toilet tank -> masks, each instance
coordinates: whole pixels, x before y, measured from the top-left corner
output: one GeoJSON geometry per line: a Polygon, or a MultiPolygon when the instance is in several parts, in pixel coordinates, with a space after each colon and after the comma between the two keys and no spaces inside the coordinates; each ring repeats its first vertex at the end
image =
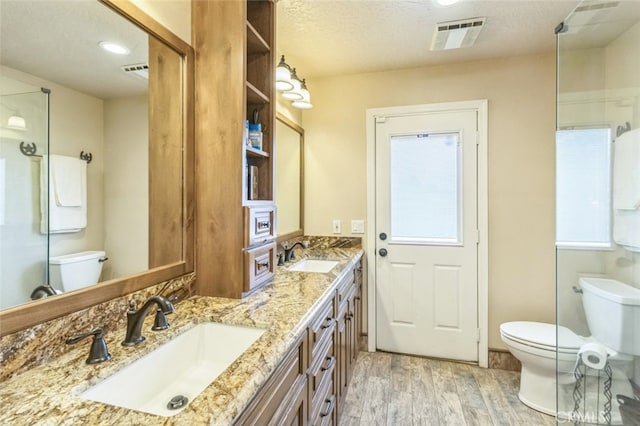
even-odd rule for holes
{"type": "Polygon", "coordinates": [[[71,291],[86,287],[97,283],[100,276],[105,255],[105,251],[87,251],[60,256],[56,256],[49,259],[50,270],[49,271],[49,277],[50,285],[65,292],[71,291]]]}
{"type": "Polygon", "coordinates": [[[612,279],[594,278],[581,278],[579,282],[583,291],[582,300],[587,320],[592,336],[599,342],[619,352],[627,354],[640,355],[640,289],[612,279]]]}

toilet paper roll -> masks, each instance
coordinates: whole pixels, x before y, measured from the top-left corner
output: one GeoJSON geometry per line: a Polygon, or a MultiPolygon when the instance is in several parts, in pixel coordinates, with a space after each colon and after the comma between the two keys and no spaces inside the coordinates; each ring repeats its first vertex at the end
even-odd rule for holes
{"type": "Polygon", "coordinates": [[[582,345],[577,355],[580,356],[584,364],[590,368],[600,370],[604,368],[607,362],[608,354],[606,347],[598,343],[590,342],[582,345]]]}

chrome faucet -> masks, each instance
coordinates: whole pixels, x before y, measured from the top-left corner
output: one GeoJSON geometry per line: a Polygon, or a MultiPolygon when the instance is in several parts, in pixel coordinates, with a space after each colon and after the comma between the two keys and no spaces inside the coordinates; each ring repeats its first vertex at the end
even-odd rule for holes
{"type": "Polygon", "coordinates": [[[127,313],[127,328],[125,340],[122,343],[123,346],[133,346],[142,342],[146,339],[141,333],[142,326],[148,312],[154,305],[158,306],[163,313],[168,314],[174,312],[174,306],[169,300],[162,296],[158,295],[150,298],[146,302],[137,312],[135,302],[131,301],[127,313]]]}
{"type": "Polygon", "coordinates": [[[295,259],[294,248],[298,245],[299,245],[304,248],[308,248],[309,246],[309,241],[299,241],[286,248],[284,248],[284,257],[285,262],[288,262],[295,259]]]}

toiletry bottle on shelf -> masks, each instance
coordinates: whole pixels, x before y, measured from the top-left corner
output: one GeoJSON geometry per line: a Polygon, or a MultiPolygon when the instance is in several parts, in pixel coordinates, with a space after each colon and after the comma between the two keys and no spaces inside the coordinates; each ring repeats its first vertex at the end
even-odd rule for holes
{"type": "Polygon", "coordinates": [[[253,148],[257,149],[262,150],[262,129],[260,123],[249,123],[249,143],[253,148]]]}
{"type": "Polygon", "coordinates": [[[245,124],[243,131],[243,144],[246,145],[250,145],[249,136],[249,126],[250,124],[248,119],[247,121],[246,119],[245,124]]]}

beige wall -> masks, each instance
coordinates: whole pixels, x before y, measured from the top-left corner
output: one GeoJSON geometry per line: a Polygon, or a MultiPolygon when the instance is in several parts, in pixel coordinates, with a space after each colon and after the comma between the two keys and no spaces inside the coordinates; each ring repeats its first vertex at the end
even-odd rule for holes
{"type": "Polygon", "coordinates": [[[191,42],[191,0],[131,0],[134,4],[185,41],[190,44],[191,42]]]}
{"type": "Polygon", "coordinates": [[[149,224],[149,182],[148,104],[146,95],[142,96],[107,100],[104,105],[105,141],[104,203],[105,209],[104,248],[111,260],[104,265],[102,280],[125,276],[148,270],[149,224]]]}
{"type": "Polygon", "coordinates": [[[499,323],[515,320],[555,321],[554,272],[554,225],[555,59],[553,53],[405,70],[322,78],[311,81],[314,109],[303,113],[303,126],[305,130],[305,231],[312,235],[332,235],[331,223],[333,219],[342,219],[343,234],[349,234],[351,219],[364,219],[366,215],[366,154],[365,111],[370,108],[479,99],[489,99],[488,167],[489,177],[489,347],[504,348],[499,336],[499,323]]]}

